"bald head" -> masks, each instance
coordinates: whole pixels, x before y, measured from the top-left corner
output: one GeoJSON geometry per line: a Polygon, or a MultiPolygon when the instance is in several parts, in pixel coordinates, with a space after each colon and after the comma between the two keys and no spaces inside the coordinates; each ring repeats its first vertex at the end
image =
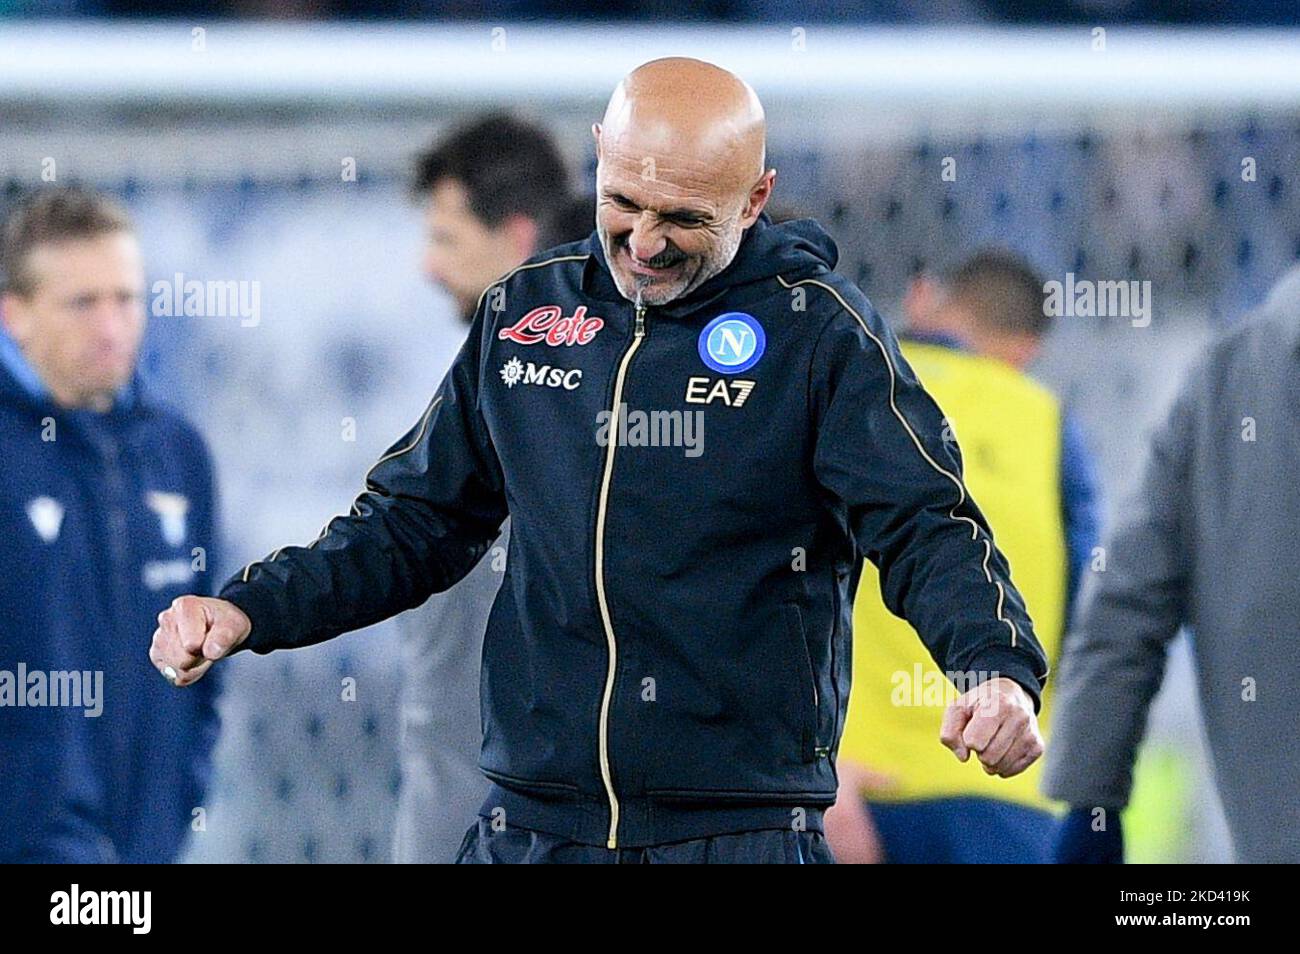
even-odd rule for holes
{"type": "Polygon", "coordinates": [[[648,155],[689,156],[710,164],[719,174],[751,186],[762,174],[765,155],[765,115],[754,89],[732,73],[702,61],[685,58],[667,58],[649,62],[632,72],[617,86],[602,121],[604,143],[648,155]]]}
{"type": "Polygon", "coordinates": [[[757,219],[771,192],[775,171],[765,170],[765,119],[762,105],[750,86],[730,72],[698,60],[669,57],[646,63],[623,79],[613,93],[601,124],[594,127],[598,156],[598,227],[616,283],[627,298],[635,298],[638,289],[648,304],[663,304],[692,290],[731,262],[745,229],[757,219]]]}

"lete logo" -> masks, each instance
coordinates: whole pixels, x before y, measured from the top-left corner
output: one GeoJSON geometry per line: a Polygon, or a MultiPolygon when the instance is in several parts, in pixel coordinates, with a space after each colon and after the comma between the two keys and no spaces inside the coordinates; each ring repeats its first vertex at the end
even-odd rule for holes
{"type": "Polygon", "coordinates": [[[578,306],[571,317],[562,317],[562,308],[557,305],[546,305],[534,309],[526,314],[514,325],[500,330],[498,338],[528,345],[543,343],[553,346],[587,345],[604,325],[603,319],[595,316],[586,316],[586,306],[578,306]]]}

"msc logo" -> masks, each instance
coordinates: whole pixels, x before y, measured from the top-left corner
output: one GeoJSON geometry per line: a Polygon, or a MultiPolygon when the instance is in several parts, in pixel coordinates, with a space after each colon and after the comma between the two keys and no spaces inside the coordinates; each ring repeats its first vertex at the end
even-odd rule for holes
{"type": "Polygon", "coordinates": [[[732,312],[722,314],[709,322],[701,332],[698,342],[698,350],[701,358],[708,367],[720,373],[729,374],[741,373],[755,366],[765,350],[765,334],[762,327],[755,318],[743,312],[732,312]]]}
{"type": "Polygon", "coordinates": [[[739,379],[735,380],[719,379],[715,380],[705,376],[689,377],[684,398],[687,403],[710,404],[718,400],[730,407],[739,407],[744,404],[755,385],[756,381],[739,379]]]}
{"type": "Polygon", "coordinates": [[[547,365],[537,365],[533,362],[524,363],[517,358],[511,357],[500,370],[500,375],[507,388],[511,388],[520,383],[575,391],[581,384],[582,369],[571,369],[553,368],[547,365]]]}

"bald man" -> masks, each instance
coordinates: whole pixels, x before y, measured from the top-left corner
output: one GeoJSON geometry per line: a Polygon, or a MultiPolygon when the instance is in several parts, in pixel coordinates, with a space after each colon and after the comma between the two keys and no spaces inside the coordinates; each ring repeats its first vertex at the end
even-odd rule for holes
{"type": "Polygon", "coordinates": [[[371,469],[353,506],[307,547],[285,547],[236,574],[217,598],[183,597],[160,615],[150,654],[159,671],[177,686],[191,685],[228,654],[311,645],[409,608],[467,575],[511,517],[508,562],[484,641],[481,693],[484,738],[480,764],[492,787],[459,852],[460,862],[829,862],[821,815],[836,797],[834,761],[848,698],[851,603],[863,554],[879,567],[885,603],[912,623],[941,669],[962,691],[948,701],[940,737],[959,760],[975,756],[990,774],[1015,776],[1042,754],[1036,716],[1047,665],[1006,565],[962,483],[960,454],[937,407],[900,356],[895,339],[858,289],[834,272],[836,246],[811,220],[774,226],[764,214],[776,177],[765,164],[763,110],[753,90],[733,74],[699,61],[675,58],[646,63],[619,83],[596,135],[597,232],[586,240],[539,254],[488,287],[477,302],[470,337],[418,423],[371,469]]]}

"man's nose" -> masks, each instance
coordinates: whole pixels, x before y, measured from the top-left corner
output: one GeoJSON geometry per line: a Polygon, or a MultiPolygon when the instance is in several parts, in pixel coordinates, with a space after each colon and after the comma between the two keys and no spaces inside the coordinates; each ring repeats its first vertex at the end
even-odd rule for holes
{"type": "Polygon", "coordinates": [[[96,334],[101,342],[115,346],[120,346],[129,341],[133,335],[138,319],[139,306],[135,302],[125,303],[106,299],[98,305],[95,310],[93,325],[96,334]]]}
{"type": "Polygon", "coordinates": [[[666,249],[667,241],[658,222],[646,214],[639,216],[629,238],[629,247],[635,257],[642,262],[646,262],[666,249]]]}

